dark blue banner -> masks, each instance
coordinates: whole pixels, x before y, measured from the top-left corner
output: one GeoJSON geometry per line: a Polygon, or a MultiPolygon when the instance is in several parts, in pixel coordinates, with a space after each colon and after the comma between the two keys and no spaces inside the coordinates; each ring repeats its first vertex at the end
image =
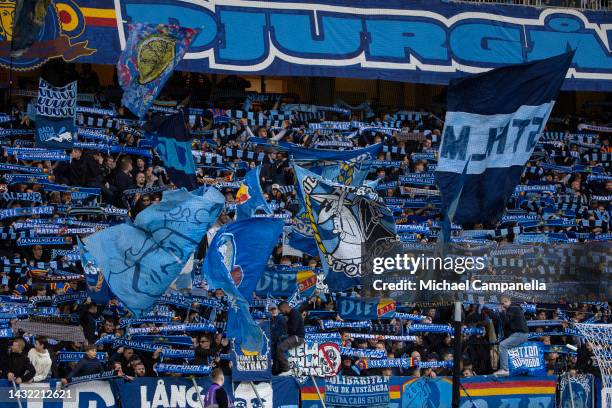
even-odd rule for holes
{"type": "Polygon", "coordinates": [[[244,354],[238,343],[234,340],[230,354],[232,365],[232,380],[236,382],[241,381],[270,381],[272,377],[271,366],[272,361],[269,352],[271,344],[270,343],[271,338],[270,331],[270,320],[262,320],[257,322],[264,335],[264,341],[268,343],[265,347],[266,353],[250,354],[244,354]]]}

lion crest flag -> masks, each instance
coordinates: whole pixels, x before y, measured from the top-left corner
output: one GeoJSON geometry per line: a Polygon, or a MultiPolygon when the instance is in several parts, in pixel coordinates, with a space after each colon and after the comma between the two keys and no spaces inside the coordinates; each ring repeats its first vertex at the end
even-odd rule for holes
{"type": "Polygon", "coordinates": [[[38,147],[54,148],[71,148],[75,140],[75,127],[77,92],[77,81],[72,82],[62,87],[55,87],[40,77],[38,95],[36,102],[36,143],[38,147]]]}
{"type": "Polygon", "coordinates": [[[573,51],[550,58],[496,69],[488,72],[451,81],[448,92],[447,112],[435,175],[449,222],[460,224],[495,224],[502,215],[507,202],[519,181],[525,164],[531,156],[545,126],[574,55],[573,51]]]}
{"type": "Polygon", "coordinates": [[[119,83],[124,90],[122,104],[141,119],[152,104],[175,68],[182,59],[200,30],[180,27],[175,25],[151,25],[139,23],[129,26],[130,33],[125,49],[121,55],[117,65],[119,83]]]}
{"type": "Polygon", "coordinates": [[[314,236],[325,273],[330,271],[343,273],[349,276],[361,276],[361,264],[366,262],[367,246],[396,237],[396,233],[394,219],[392,213],[372,188],[364,186],[359,187],[347,186],[327,180],[316,174],[295,165],[300,195],[313,231],[314,236]]]}

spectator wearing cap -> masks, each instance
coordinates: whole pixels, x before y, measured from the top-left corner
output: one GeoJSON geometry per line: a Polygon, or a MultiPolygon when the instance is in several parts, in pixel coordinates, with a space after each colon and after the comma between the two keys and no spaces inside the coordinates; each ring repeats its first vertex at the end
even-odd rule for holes
{"type": "MultiPolygon", "coordinates": [[[[268,311],[271,316],[271,352],[274,357],[276,354],[277,345],[280,339],[287,335],[287,322],[286,317],[282,314],[280,314],[277,305],[274,303],[270,303],[268,307],[268,311]]],[[[276,366],[275,369],[276,372],[276,366]]]]}

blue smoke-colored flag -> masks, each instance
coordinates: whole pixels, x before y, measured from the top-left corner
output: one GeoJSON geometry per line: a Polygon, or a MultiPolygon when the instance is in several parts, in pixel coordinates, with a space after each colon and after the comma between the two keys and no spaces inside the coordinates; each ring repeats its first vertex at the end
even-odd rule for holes
{"type": "Polygon", "coordinates": [[[166,290],[176,278],[208,230],[216,220],[224,207],[225,201],[223,195],[214,188],[201,188],[192,192],[183,189],[164,192],[160,203],[150,206],[138,214],[134,222],[117,225],[94,234],[85,239],[85,246],[102,272],[111,290],[127,308],[137,316],[143,315],[166,290]]]}
{"type": "Polygon", "coordinates": [[[192,140],[186,126],[183,111],[167,116],[163,115],[159,115],[155,117],[148,123],[146,136],[150,141],[162,160],[170,178],[177,187],[184,187],[190,190],[196,187],[196,181],[195,176],[196,170],[191,149],[191,144],[192,140]]]}
{"type": "Polygon", "coordinates": [[[352,277],[360,276],[362,264],[367,263],[370,248],[384,241],[395,238],[396,232],[393,215],[384,202],[371,188],[363,186],[359,187],[347,186],[332,182],[301,167],[295,166],[299,189],[299,193],[310,222],[318,248],[320,257],[325,273],[329,271],[340,272],[352,277]]]}
{"type": "Polygon", "coordinates": [[[117,70],[119,82],[124,91],[121,103],[141,119],[161,91],[166,82],[187,51],[190,45],[200,30],[170,25],[152,25],[137,23],[128,27],[130,32],[125,49],[120,56],[117,66],[117,70]]]}
{"type": "Polygon", "coordinates": [[[114,297],[108,285],[105,280],[101,270],[97,266],[93,257],[86,249],[81,240],[77,236],[77,243],[82,266],[85,273],[85,276],[87,288],[87,294],[94,303],[101,305],[107,305],[110,300],[114,297]]]}
{"type": "Polygon", "coordinates": [[[251,217],[259,211],[270,215],[272,212],[267,202],[265,201],[259,180],[260,180],[261,165],[257,167],[247,172],[241,185],[236,194],[236,215],[238,220],[251,217]]]}
{"type": "Polygon", "coordinates": [[[435,173],[447,217],[445,224],[494,224],[502,216],[507,202],[519,181],[525,164],[531,155],[552,110],[554,103],[572,60],[574,51],[547,59],[495,69],[488,72],[451,81],[448,92],[448,105],[439,158],[435,173]]]}
{"type": "Polygon", "coordinates": [[[243,351],[254,353],[258,353],[262,350],[263,338],[261,330],[253,320],[249,312],[249,302],[272,251],[278,242],[283,226],[283,220],[262,217],[244,219],[227,224],[217,231],[210,245],[204,261],[202,272],[210,288],[221,288],[228,298],[229,309],[227,329],[229,337],[239,340],[243,351]]]}

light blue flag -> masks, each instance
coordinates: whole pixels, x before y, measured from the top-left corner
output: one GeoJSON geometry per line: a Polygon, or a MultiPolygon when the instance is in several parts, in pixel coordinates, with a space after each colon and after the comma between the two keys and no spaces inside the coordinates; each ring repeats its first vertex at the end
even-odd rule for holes
{"type": "Polygon", "coordinates": [[[224,206],[224,196],[213,188],[201,188],[192,192],[183,189],[164,192],[161,202],[151,206],[138,214],[134,223],[124,223],[101,231],[85,239],[86,248],[93,257],[112,291],[126,307],[137,316],[144,314],[166,290],[178,275],[201,240],[220,214],[224,206]]]}
{"type": "Polygon", "coordinates": [[[262,350],[263,336],[261,330],[251,317],[248,304],[273,249],[277,244],[284,224],[282,220],[261,217],[244,219],[226,225],[217,231],[209,247],[203,266],[203,274],[210,288],[221,288],[227,296],[229,308],[227,330],[228,336],[239,341],[244,352],[258,353],[262,350]]]}
{"type": "Polygon", "coordinates": [[[236,215],[238,220],[251,217],[258,211],[268,214],[273,213],[266,201],[265,201],[259,180],[260,176],[261,166],[257,166],[257,167],[247,172],[242,184],[236,194],[236,215]]]}
{"type": "Polygon", "coordinates": [[[85,277],[87,286],[87,296],[90,297],[93,302],[100,305],[107,305],[113,296],[114,297],[104,278],[103,274],[95,262],[92,256],[85,248],[81,240],[77,236],[77,243],[82,266],[85,273],[85,277]]]}

